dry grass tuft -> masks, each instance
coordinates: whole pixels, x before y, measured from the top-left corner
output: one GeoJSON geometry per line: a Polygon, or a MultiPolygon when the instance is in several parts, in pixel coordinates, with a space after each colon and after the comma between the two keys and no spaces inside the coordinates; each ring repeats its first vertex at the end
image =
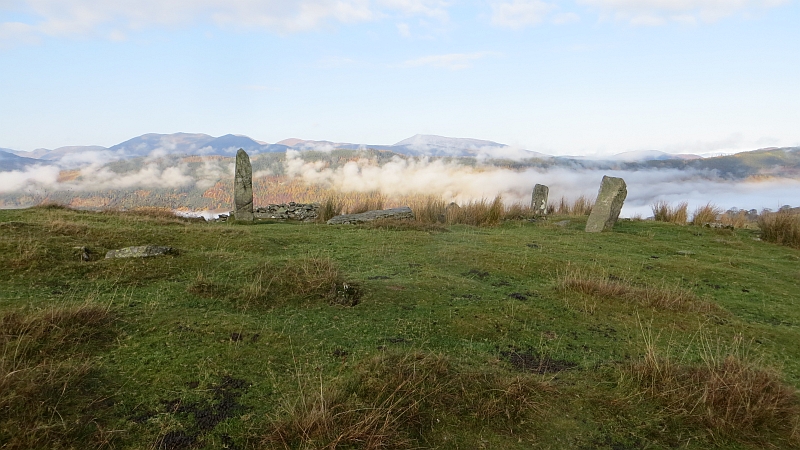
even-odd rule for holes
{"type": "Polygon", "coordinates": [[[707,203],[706,205],[697,207],[693,213],[692,224],[696,226],[703,226],[710,223],[714,223],[717,221],[717,217],[723,212],[722,209],[711,203],[707,203]]]}
{"type": "Polygon", "coordinates": [[[517,425],[521,419],[536,411],[540,404],[540,392],[547,388],[530,376],[504,376],[492,373],[477,373],[460,370],[445,356],[420,352],[400,353],[396,352],[378,355],[357,366],[353,378],[318,385],[299,397],[293,397],[280,417],[275,417],[262,443],[270,448],[335,449],[339,448],[384,449],[417,448],[425,433],[435,427],[437,417],[454,417],[465,421],[472,420],[484,425],[510,427],[517,425]]]}
{"type": "Polygon", "coordinates": [[[687,212],[688,208],[688,202],[682,202],[675,206],[674,207],[665,201],[659,201],[650,206],[654,216],[654,220],[658,221],[683,225],[687,224],[688,214],[687,212]]]}
{"type": "Polygon", "coordinates": [[[761,230],[761,237],[763,240],[800,249],[800,215],[786,211],[772,212],[763,211],[758,220],[758,225],[761,230]]]}
{"type": "Polygon", "coordinates": [[[501,197],[497,195],[491,203],[485,199],[475,201],[471,201],[466,204],[455,207],[447,207],[446,218],[448,224],[463,224],[477,226],[493,226],[499,224],[503,217],[504,209],[501,197]]]}
{"type": "Polygon", "coordinates": [[[338,304],[350,306],[357,304],[361,296],[361,291],[357,284],[346,281],[341,273],[331,260],[326,258],[304,258],[287,261],[280,265],[273,263],[265,263],[254,271],[252,281],[240,291],[239,298],[244,301],[246,305],[259,305],[278,306],[292,299],[309,301],[316,300],[325,300],[332,304],[338,304]]]}
{"type": "Polygon", "coordinates": [[[348,214],[354,214],[383,209],[386,202],[386,197],[382,194],[378,192],[370,192],[368,193],[352,197],[352,200],[345,208],[348,214]]]}
{"type": "Polygon", "coordinates": [[[40,311],[18,311],[7,313],[0,318],[0,421],[0,440],[4,449],[53,448],[76,448],[82,436],[97,431],[97,426],[91,423],[97,393],[86,389],[85,385],[93,369],[93,359],[87,356],[88,352],[111,340],[113,316],[106,308],[94,305],[55,307],[40,311]]]}
{"type": "Polygon", "coordinates": [[[507,207],[504,212],[503,216],[503,220],[526,220],[534,217],[533,211],[529,205],[524,205],[516,203],[507,207]]]}
{"type": "Polygon", "coordinates": [[[445,201],[439,197],[431,196],[428,196],[416,199],[408,204],[414,213],[415,220],[421,223],[427,224],[444,223],[446,222],[446,217],[447,205],[445,201]]]}
{"type": "Polygon", "coordinates": [[[654,285],[636,286],[618,277],[611,275],[598,276],[589,274],[579,270],[569,270],[561,277],[560,286],[566,291],[576,292],[595,297],[614,299],[620,299],[653,308],[680,311],[708,311],[716,309],[714,305],[697,297],[694,293],[679,286],[671,286],[666,284],[654,285]]]}
{"type": "Polygon", "coordinates": [[[658,353],[651,339],[646,339],[646,353],[644,359],[630,366],[630,374],[645,395],[662,403],[671,416],[696,423],[708,430],[713,438],[724,436],[757,439],[767,429],[783,434],[799,443],[795,434],[800,414],[800,400],[795,389],[783,383],[777,372],[744,358],[740,338],[729,351],[714,349],[705,341],[702,356],[702,361],[698,363],[684,363],[658,353]]]}
{"type": "Polygon", "coordinates": [[[720,222],[725,226],[732,227],[736,229],[741,228],[745,228],[750,222],[747,211],[743,210],[739,210],[737,211],[730,211],[725,213],[720,216],[720,222]]]}
{"type": "Polygon", "coordinates": [[[323,223],[336,216],[341,215],[344,207],[343,199],[338,195],[329,195],[322,203],[318,213],[318,222],[323,223]]]}
{"type": "Polygon", "coordinates": [[[593,201],[582,195],[570,203],[565,197],[561,197],[558,204],[554,204],[552,203],[548,205],[548,214],[552,214],[576,216],[589,216],[594,205],[593,201]]]}

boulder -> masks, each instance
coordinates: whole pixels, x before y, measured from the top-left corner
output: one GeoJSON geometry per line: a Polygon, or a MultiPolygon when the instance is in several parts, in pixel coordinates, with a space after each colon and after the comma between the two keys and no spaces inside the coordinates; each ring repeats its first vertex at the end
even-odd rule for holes
{"type": "Polygon", "coordinates": [[[105,258],[107,259],[118,258],[142,258],[169,254],[174,252],[174,248],[163,246],[148,245],[144,246],[138,246],[128,247],[116,250],[107,251],[105,258]]]}
{"type": "Polygon", "coordinates": [[[402,207],[384,210],[378,210],[355,214],[349,214],[336,216],[327,221],[327,224],[355,224],[373,221],[379,219],[395,219],[399,220],[406,219],[414,219],[414,214],[409,206],[402,207]]]}
{"type": "Polygon", "coordinates": [[[239,149],[236,156],[235,168],[234,191],[234,216],[235,220],[254,221],[253,210],[252,168],[249,156],[243,149],[239,149]]]}
{"type": "Polygon", "coordinates": [[[627,194],[626,184],[622,178],[604,176],[601,183],[597,198],[587,221],[585,232],[596,232],[609,231],[612,229],[618,218],[627,194]]]}
{"type": "Polygon", "coordinates": [[[545,215],[547,211],[547,206],[549,191],[549,187],[541,184],[536,184],[532,193],[531,209],[534,215],[545,215]]]}

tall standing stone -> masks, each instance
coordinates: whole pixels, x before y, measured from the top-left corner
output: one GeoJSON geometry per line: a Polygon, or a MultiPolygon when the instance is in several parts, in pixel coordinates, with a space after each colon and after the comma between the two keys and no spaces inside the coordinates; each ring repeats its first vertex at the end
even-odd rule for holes
{"type": "Polygon", "coordinates": [[[589,216],[585,230],[587,232],[593,232],[610,231],[613,227],[618,218],[627,194],[626,182],[620,178],[604,176],[595,203],[589,216]]]}
{"type": "Polygon", "coordinates": [[[531,207],[534,215],[545,215],[547,211],[547,206],[549,191],[549,187],[541,184],[536,184],[533,190],[532,196],[531,207]]]}
{"type": "Polygon", "coordinates": [[[254,217],[253,210],[252,168],[248,154],[243,149],[239,149],[236,156],[234,188],[234,216],[236,220],[253,221],[254,217]]]}

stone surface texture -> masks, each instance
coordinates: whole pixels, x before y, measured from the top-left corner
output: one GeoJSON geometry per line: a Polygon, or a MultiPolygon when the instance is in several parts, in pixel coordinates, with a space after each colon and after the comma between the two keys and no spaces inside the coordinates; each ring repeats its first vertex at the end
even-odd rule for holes
{"type": "Polygon", "coordinates": [[[595,232],[610,231],[613,227],[617,220],[627,195],[627,189],[625,181],[621,178],[604,176],[601,183],[597,198],[588,219],[585,232],[595,232]]]}
{"type": "Polygon", "coordinates": [[[414,219],[414,214],[409,206],[402,207],[384,210],[378,210],[355,214],[349,214],[336,216],[327,221],[327,224],[356,224],[373,221],[379,219],[395,219],[399,220],[406,219],[414,219]]]}
{"type": "Polygon", "coordinates": [[[236,156],[235,169],[234,192],[234,217],[237,220],[250,221],[254,220],[253,211],[253,195],[252,168],[249,156],[243,149],[239,149],[236,156]]]}
{"type": "Polygon", "coordinates": [[[549,187],[545,185],[536,184],[533,190],[532,195],[531,208],[534,215],[545,215],[547,211],[547,206],[549,191],[549,187]]]}
{"type": "Polygon", "coordinates": [[[107,251],[105,258],[107,259],[118,258],[142,258],[169,254],[174,252],[174,248],[163,246],[148,245],[144,246],[138,246],[128,247],[116,250],[107,251]]]}
{"type": "Polygon", "coordinates": [[[254,219],[295,220],[293,221],[313,222],[317,220],[319,213],[320,204],[316,203],[305,204],[301,203],[290,202],[279,204],[271,204],[264,207],[259,207],[254,210],[254,219]]]}

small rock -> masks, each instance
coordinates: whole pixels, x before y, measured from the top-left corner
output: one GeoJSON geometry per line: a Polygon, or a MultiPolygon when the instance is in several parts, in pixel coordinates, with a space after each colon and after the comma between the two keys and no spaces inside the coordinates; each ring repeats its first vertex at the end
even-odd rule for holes
{"type": "Polygon", "coordinates": [[[675,253],[679,255],[686,256],[695,255],[695,252],[694,252],[687,250],[679,250],[675,253]]]}
{"type": "Polygon", "coordinates": [[[128,247],[116,250],[108,251],[105,257],[106,259],[119,258],[142,258],[169,254],[174,252],[174,248],[163,246],[148,245],[144,246],[138,246],[128,247]]]}

